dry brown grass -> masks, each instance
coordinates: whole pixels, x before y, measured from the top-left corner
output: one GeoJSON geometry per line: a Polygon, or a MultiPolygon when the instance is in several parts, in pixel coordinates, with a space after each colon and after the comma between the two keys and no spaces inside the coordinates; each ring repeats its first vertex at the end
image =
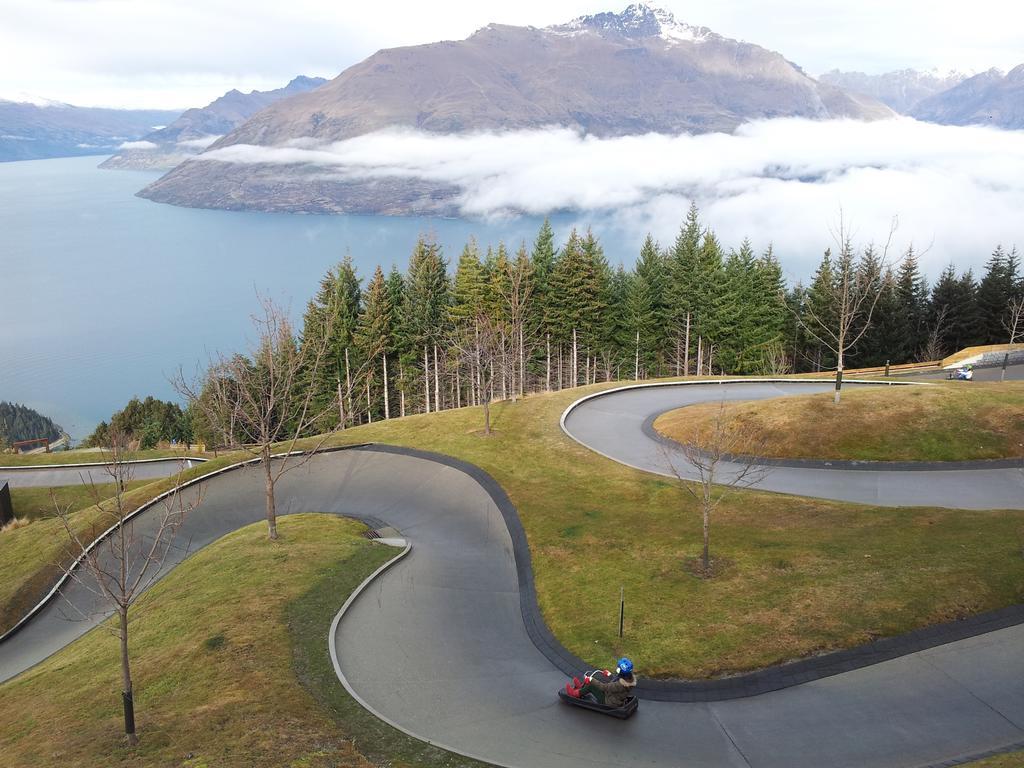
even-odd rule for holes
{"type": "MultiPolygon", "coordinates": [[[[738,428],[753,434],[754,441],[764,446],[763,454],[770,457],[818,459],[956,461],[1024,456],[1024,382],[993,383],[973,382],[921,387],[847,388],[838,407],[832,403],[832,393],[782,397],[766,400],[725,404],[725,417],[738,428]]],[[[705,438],[717,417],[721,404],[711,403],[679,409],[660,416],[654,427],[665,435],[682,442],[705,438]]]]}

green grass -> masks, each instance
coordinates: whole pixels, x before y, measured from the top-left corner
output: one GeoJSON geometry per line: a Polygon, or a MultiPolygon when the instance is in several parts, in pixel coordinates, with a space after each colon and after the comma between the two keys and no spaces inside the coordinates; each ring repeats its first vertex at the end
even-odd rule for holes
{"type": "MultiPolygon", "coordinates": [[[[932,386],[914,386],[883,388],[844,388],[840,404],[835,406],[832,393],[784,397],[758,401],[725,404],[725,419],[753,435],[753,442],[765,446],[759,452],[771,457],[825,459],[950,461],[1024,457],[1024,383],[959,382],[932,386]]],[[[721,404],[711,403],[683,408],[660,416],[654,426],[663,433],[684,443],[710,431],[721,404]]]]}
{"type": "MultiPolygon", "coordinates": [[[[693,499],[674,483],[603,459],[562,435],[557,419],[569,402],[603,385],[494,405],[494,436],[482,438],[480,408],[408,417],[347,430],[331,438],[335,444],[377,441],[441,452],[476,464],[495,476],[519,510],[531,548],[539,602],[548,624],[565,645],[592,665],[605,666],[624,652],[636,657],[646,675],[696,678],[749,670],[824,651],[853,646],[874,639],[1024,601],[1024,513],[870,507],[752,492],[735,493],[719,509],[712,523],[712,554],[728,564],[720,575],[707,581],[693,576],[684,564],[700,551],[700,519],[693,499]],[[617,638],[617,614],[620,585],[626,593],[626,637],[617,638]]],[[[0,571],[12,551],[18,551],[20,573],[30,572],[40,541],[18,542],[12,537],[42,525],[43,521],[13,532],[11,541],[0,540],[0,571]]]]}
{"type": "Polygon", "coordinates": [[[845,647],[1024,600],[1024,512],[1013,511],[978,512],[870,507],[744,491],[728,498],[712,522],[712,554],[732,563],[722,575],[708,581],[694,577],[683,565],[700,551],[700,518],[693,500],[674,483],[605,460],[563,436],[558,426],[559,414],[582,393],[577,390],[496,405],[492,410],[496,433],[488,439],[479,435],[482,420],[479,408],[417,416],[347,430],[335,442],[377,441],[437,451],[475,463],[495,476],[519,510],[531,547],[539,600],[546,620],[562,642],[589,663],[605,665],[624,652],[639,658],[646,675],[706,677],[753,669],[823,651],[845,647]],[[619,586],[626,590],[626,637],[616,637],[619,586]]]}
{"type": "MultiPolygon", "coordinates": [[[[0,634],[10,628],[51,589],[62,573],[61,565],[73,561],[74,557],[68,546],[68,538],[60,521],[52,517],[39,517],[26,526],[0,532],[0,634]]],[[[140,481],[135,488],[127,491],[124,498],[127,508],[135,509],[173,487],[177,480],[176,476],[146,482],[140,481]]],[[[80,536],[90,530],[103,531],[112,523],[111,515],[94,505],[72,513],[71,520],[80,536]]],[[[217,459],[201,464],[180,474],[183,482],[228,465],[239,459],[239,455],[223,455],[217,459]]],[[[17,493],[20,489],[12,489],[12,500],[16,513],[21,514],[17,493]]],[[[73,496],[77,496],[77,491],[67,491],[73,496]]]]}
{"type": "MultiPolygon", "coordinates": [[[[25,454],[0,453],[0,466],[31,466],[56,464],[99,463],[104,461],[110,455],[100,451],[81,449],[76,450],[24,455],[25,454]]],[[[138,460],[147,459],[170,458],[189,456],[199,458],[211,458],[212,454],[206,454],[193,450],[186,451],[183,447],[179,449],[156,449],[142,450],[133,452],[131,458],[138,460]]]]}
{"type": "MultiPolygon", "coordinates": [[[[91,487],[84,484],[54,487],[23,487],[10,489],[13,509],[15,517],[32,521],[53,516],[55,512],[54,501],[62,510],[67,509],[73,514],[93,505],[97,497],[102,500],[108,499],[114,496],[117,484],[107,483],[91,487]]],[[[152,480],[133,480],[126,483],[126,490],[131,491],[150,484],[152,480]]]]}
{"type": "Polygon", "coordinates": [[[1014,751],[975,761],[962,764],[963,768],[1024,768],[1024,751],[1014,751]]]}
{"type": "Polygon", "coordinates": [[[333,673],[325,641],[333,616],[352,589],[397,551],[358,537],[361,525],[332,515],[291,515],[279,521],[281,540],[268,542],[264,524],[250,525],[201,550],[154,587],[130,636],[140,745],[131,749],[122,742],[117,639],[101,630],[91,632],[46,661],[0,687],[0,711],[15,714],[0,732],[0,748],[4,765],[61,768],[73,766],[231,766],[325,768],[329,766],[371,767],[364,754],[374,756],[375,764],[416,767],[469,764],[388,729],[350,699],[333,673]]]}

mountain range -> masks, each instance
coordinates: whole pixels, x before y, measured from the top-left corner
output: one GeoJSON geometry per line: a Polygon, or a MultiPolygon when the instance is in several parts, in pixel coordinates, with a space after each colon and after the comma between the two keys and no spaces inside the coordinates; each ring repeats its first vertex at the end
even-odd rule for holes
{"type": "Polygon", "coordinates": [[[904,69],[876,75],[871,75],[860,72],[847,72],[833,70],[818,77],[819,81],[853,92],[864,94],[881,101],[898,113],[908,115],[919,102],[954,87],[967,79],[968,75],[955,71],[943,73],[934,70],[923,72],[912,69],[904,69]]]}
{"type": "Polygon", "coordinates": [[[327,82],[325,78],[297,76],[284,87],[268,91],[252,91],[246,94],[233,89],[204,107],[188,109],[172,122],[164,127],[146,134],[141,139],[147,146],[123,150],[101,163],[100,168],[145,170],[157,169],[168,170],[200,152],[222,136],[241,125],[254,114],[283,98],[314,89],[327,82]]]}
{"type": "Polygon", "coordinates": [[[750,119],[795,116],[819,119],[842,117],[871,120],[892,117],[893,111],[878,101],[816,80],[778,53],[676,21],[669,12],[636,3],[620,13],[600,13],[546,28],[488,25],[466,39],[379,51],[318,89],[277,101],[213,144],[206,152],[222,161],[211,162],[202,156],[182,164],[139,194],[154,200],[190,206],[312,212],[402,212],[438,215],[452,212],[452,189],[381,181],[361,182],[329,176],[308,167],[226,162],[222,150],[241,145],[280,147],[299,140],[307,147],[329,144],[385,128],[401,127],[436,133],[522,129],[562,126],[599,136],[663,133],[730,131],[750,119]]]}
{"type": "Polygon", "coordinates": [[[598,137],[659,133],[731,132],[746,121],[781,117],[883,119],[901,114],[936,123],[1024,128],[1024,64],[1005,75],[995,69],[978,75],[903,70],[877,75],[833,70],[815,79],[779,53],[676,20],[669,12],[644,4],[633,4],[620,13],[599,13],[545,28],[490,24],[463,40],[381,50],[329,81],[301,76],[275,91],[229,92],[206,106],[181,113],[83,109],[61,104],[0,102],[0,160],[78,154],[114,153],[100,167],[170,170],[138,194],[153,200],[186,206],[277,211],[455,215],[458,187],[433,182],[387,179],[362,180],[314,165],[308,158],[346,140],[388,128],[442,134],[563,127],[598,137]]]}
{"type": "Polygon", "coordinates": [[[966,79],[952,88],[924,99],[916,104],[910,114],[920,120],[951,125],[992,125],[1007,129],[1024,129],[1024,63],[1004,75],[1001,71],[994,69],[966,79]]]}
{"type": "Polygon", "coordinates": [[[133,141],[179,117],[179,110],[130,110],[82,107],[21,95],[8,100],[0,99],[0,162],[70,156],[108,154],[116,151],[123,143],[133,141]]]}

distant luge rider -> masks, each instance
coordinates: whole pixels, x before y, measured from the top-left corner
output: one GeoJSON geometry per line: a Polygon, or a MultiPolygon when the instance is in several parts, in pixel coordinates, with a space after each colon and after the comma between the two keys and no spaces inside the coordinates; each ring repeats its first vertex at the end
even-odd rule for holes
{"type": "Polygon", "coordinates": [[[607,680],[598,679],[597,672],[585,676],[582,682],[577,678],[566,684],[566,693],[573,698],[580,698],[589,694],[593,695],[599,703],[609,707],[616,708],[623,706],[627,699],[632,696],[638,680],[633,673],[633,664],[630,659],[625,657],[618,660],[614,676],[610,672],[604,671],[607,680]]]}

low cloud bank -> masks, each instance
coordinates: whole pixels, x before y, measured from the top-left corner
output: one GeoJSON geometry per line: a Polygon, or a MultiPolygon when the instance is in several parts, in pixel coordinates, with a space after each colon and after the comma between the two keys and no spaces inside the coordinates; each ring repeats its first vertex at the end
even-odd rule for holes
{"type": "Polygon", "coordinates": [[[182,148],[198,150],[203,150],[210,146],[223,136],[220,135],[211,135],[198,138],[185,140],[176,142],[177,146],[182,148]]]}
{"type": "Polygon", "coordinates": [[[225,162],[303,166],[310,172],[353,178],[414,178],[459,186],[462,213],[479,217],[572,210],[602,215],[638,232],[651,231],[664,242],[672,240],[691,198],[701,206],[705,220],[731,245],[747,234],[761,247],[771,242],[798,278],[806,275],[830,241],[828,231],[841,207],[853,221],[859,240],[884,239],[893,216],[899,216],[899,245],[932,246],[923,261],[932,277],[948,262],[980,268],[994,244],[1024,243],[1024,131],[938,126],[904,118],[868,123],[847,120],[815,121],[788,118],[747,123],[733,134],[649,135],[601,139],[558,128],[517,132],[439,135],[391,129],[324,146],[306,138],[279,147],[235,145],[203,154],[201,158],[225,162]]]}
{"type": "Polygon", "coordinates": [[[154,142],[143,140],[138,141],[126,141],[121,143],[117,148],[121,150],[147,150],[156,149],[158,145],[154,142]]]}

